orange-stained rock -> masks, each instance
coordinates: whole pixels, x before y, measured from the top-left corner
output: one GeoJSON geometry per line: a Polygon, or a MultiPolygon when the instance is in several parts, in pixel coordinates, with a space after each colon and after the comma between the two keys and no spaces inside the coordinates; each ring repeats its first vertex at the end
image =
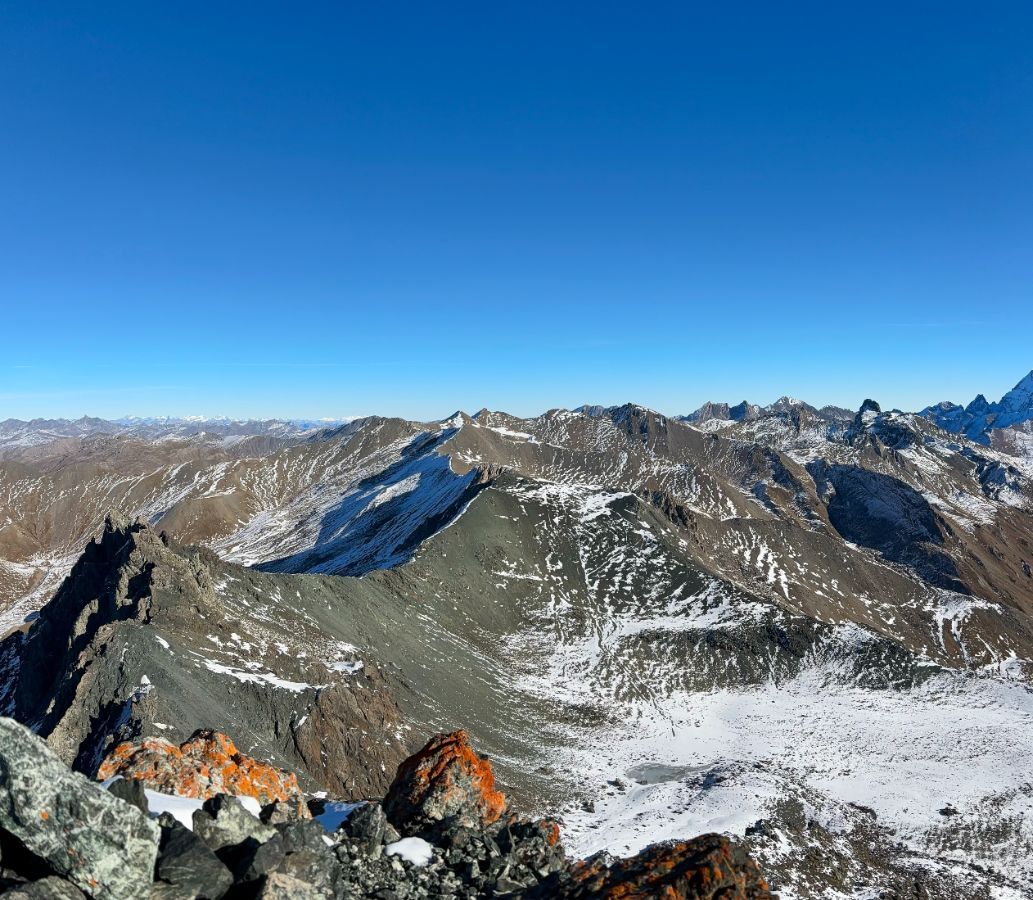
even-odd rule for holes
{"type": "Polygon", "coordinates": [[[298,805],[299,813],[307,816],[304,798],[295,775],[240,753],[230,738],[221,733],[206,730],[196,732],[191,738],[179,746],[160,738],[147,738],[138,743],[126,742],[115,747],[100,766],[96,778],[103,780],[117,775],[142,781],[148,787],[159,792],[200,799],[208,799],[220,793],[253,797],[262,805],[276,801],[298,805]]]}
{"type": "Polygon", "coordinates": [[[483,827],[499,821],[506,807],[506,797],[495,788],[494,777],[490,762],[472,749],[466,731],[435,735],[423,748],[400,765],[383,803],[384,809],[392,823],[404,834],[445,834],[461,828],[483,827]]]}
{"type": "Polygon", "coordinates": [[[553,885],[547,895],[572,900],[630,900],[634,898],[658,898],[668,900],[775,900],[756,864],[742,848],[722,835],[706,834],[690,840],[653,845],[635,856],[614,862],[601,855],[590,858],[574,867],[569,878],[559,885],[553,885]]]}

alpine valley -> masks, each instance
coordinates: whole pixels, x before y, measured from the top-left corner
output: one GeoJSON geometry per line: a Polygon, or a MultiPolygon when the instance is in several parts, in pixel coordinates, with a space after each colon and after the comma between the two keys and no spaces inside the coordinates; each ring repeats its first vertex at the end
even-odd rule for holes
{"type": "Polygon", "coordinates": [[[1033,371],[999,402],[940,403],[914,413],[884,410],[869,400],[857,412],[784,398],[771,405],[709,403],[691,415],[666,415],[635,405],[552,410],[529,420],[486,409],[429,423],[373,417],[334,422],[145,419],[0,421],[0,713],[30,727],[66,765],[93,778],[119,743],[160,736],[179,746],[201,728],[228,734],[243,753],[296,773],[301,790],[347,802],[385,796],[398,765],[436,733],[466,730],[520,814],[558,820],[568,856],[631,855],[656,842],[714,832],[734,838],[783,898],[1022,898],[1033,888],[1033,371]]]}

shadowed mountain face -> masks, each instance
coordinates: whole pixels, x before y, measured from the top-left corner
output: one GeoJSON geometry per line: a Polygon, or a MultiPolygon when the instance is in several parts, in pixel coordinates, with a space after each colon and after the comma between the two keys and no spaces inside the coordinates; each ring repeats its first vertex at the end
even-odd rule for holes
{"type": "Polygon", "coordinates": [[[83,438],[78,450],[0,462],[5,527],[0,528],[10,626],[31,618],[0,647],[1,706],[40,731],[67,761],[88,772],[113,741],[157,733],[181,741],[199,726],[227,730],[243,748],[301,772],[308,786],[346,797],[377,795],[384,774],[431,732],[467,727],[525,809],[561,814],[576,850],[636,850],[650,841],[718,828],[743,836],[777,881],[805,897],[847,893],[859,882],[936,897],[978,897],[1033,877],[1027,751],[1033,735],[1029,678],[1033,671],[1033,525],[1027,458],[946,435],[924,418],[866,408],[844,419],[788,401],[771,410],[707,430],[632,405],[519,419],[487,410],[432,424],[373,418],[245,455],[202,441],[148,440],[132,435],[83,438]],[[144,519],[102,524],[109,506],[144,519]],[[51,587],[93,536],[97,536],[60,588],[51,587]]]}

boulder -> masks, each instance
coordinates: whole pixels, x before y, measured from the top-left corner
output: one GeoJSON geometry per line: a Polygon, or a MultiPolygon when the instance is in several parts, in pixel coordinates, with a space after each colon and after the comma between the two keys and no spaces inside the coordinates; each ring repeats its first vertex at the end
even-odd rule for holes
{"type": "Polygon", "coordinates": [[[170,815],[164,813],[160,820],[162,834],[155,874],[160,882],[179,888],[183,895],[217,900],[230,889],[234,880],[229,870],[200,838],[170,815]]]}
{"type": "Polygon", "coordinates": [[[666,900],[775,900],[757,866],[743,848],[721,835],[706,834],[689,841],[680,841],[654,845],[627,859],[613,861],[605,854],[598,854],[576,865],[566,875],[556,876],[540,885],[532,895],[537,898],[554,897],[570,900],[611,900],[628,897],[662,897],[666,900]]]}
{"type": "Polygon", "coordinates": [[[233,865],[234,879],[239,882],[254,882],[278,869],[285,857],[285,845],[282,837],[278,834],[263,843],[259,844],[250,841],[238,848],[231,854],[223,853],[233,865]]]}
{"type": "Polygon", "coordinates": [[[201,809],[195,811],[193,815],[193,831],[212,850],[217,852],[227,847],[235,847],[249,841],[261,844],[278,834],[274,827],[263,824],[260,819],[247,810],[236,797],[221,794],[206,801],[201,809]]]}
{"type": "Polygon", "coordinates": [[[491,763],[472,749],[466,731],[434,736],[423,748],[400,765],[383,803],[388,819],[404,835],[427,835],[439,838],[462,828],[484,828],[498,821],[506,809],[506,797],[495,788],[491,763]]]}
{"type": "Polygon", "coordinates": [[[389,836],[397,841],[397,835],[388,821],[383,809],[379,803],[368,803],[353,811],[343,823],[341,829],[350,839],[368,852],[387,843],[389,836]]]}
{"type": "Polygon", "coordinates": [[[148,738],[138,743],[126,742],[115,747],[100,766],[96,776],[102,780],[117,776],[140,781],[147,787],[160,792],[199,799],[209,799],[219,794],[254,797],[262,806],[273,803],[290,804],[302,818],[309,814],[295,774],[247,756],[239,751],[230,738],[219,732],[200,730],[179,746],[160,738],[148,738]]]}
{"type": "Polygon", "coordinates": [[[144,898],[150,889],[158,846],[158,827],[137,809],[104,791],[84,777],[71,771],[34,733],[10,719],[0,718],[0,828],[10,833],[32,853],[44,860],[52,870],[95,898],[144,898]]]}
{"type": "Polygon", "coordinates": [[[57,877],[50,876],[34,882],[30,882],[2,894],[8,900],[85,900],[84,893],[67,881],[57,877]]]}
{"type": "Polygon", "coordinates": [[[257,895],[257,900],[324,900],[327,896],[325,892],[292,876],[281,873],[272,873],[264,881],[257,895]]]}
{"type": "Polygon", "coordinates": [[[302,850],[310,850],[316,852],[322,852],[326,847],[324,830],[318,823],[312,820],[308,820],[284,824],[276,828],[284,842],[285,852],[290,853],[298,852],[302,850]]]}
{"type": "Polygon", "coordinates": [[[134,779],[128,779],[120,777],[108,786],[108,793],[134,806],[145,814],[149,814],[149,808],[146,796],[144,783],[134,779]]]}

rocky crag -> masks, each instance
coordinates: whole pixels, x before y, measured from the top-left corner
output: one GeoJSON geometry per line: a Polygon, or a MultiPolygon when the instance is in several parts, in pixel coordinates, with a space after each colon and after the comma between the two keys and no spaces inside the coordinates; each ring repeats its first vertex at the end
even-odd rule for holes
{"type": "Polygon", "coordinates": [[[71,772],[43,742],[12,720],[0,718],[0,888],[8,897],[44,900],[175,898],[391,898],[586,898],[655,897],[690,900],[766,900],[773,897],[757,867],[742,849],[718,834],[653,847],[632,858],[616,861],[603,854],[575,864],[567,860],[556,822],[521,819],[509,810],[506,797],[496,789],[491,764],[472,749],[464,732],[439,735],[399,767],[383,800],[344,804],[323,798],[298,805],[295,776],[241,754],[226,735],[207,733],[180,747],[157,738],[118,747],[102,765],[103,785],[71,772]],[[185,788],[185,796],[166,793],[171,788],[185,788]]]}

